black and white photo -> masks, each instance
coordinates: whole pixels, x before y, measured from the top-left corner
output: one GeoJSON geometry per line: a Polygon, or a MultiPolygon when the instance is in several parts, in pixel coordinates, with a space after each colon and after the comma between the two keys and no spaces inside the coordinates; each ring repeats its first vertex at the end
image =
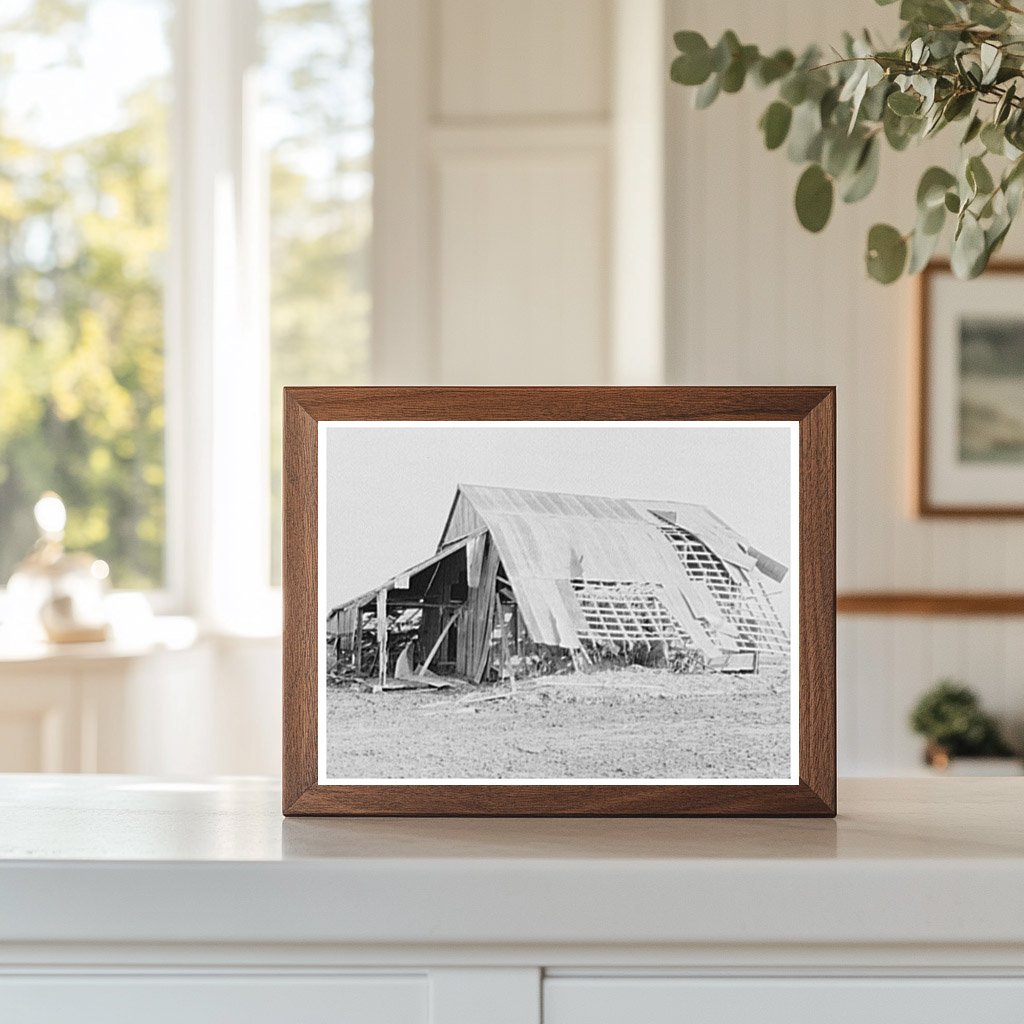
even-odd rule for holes
{"type": "Polygon", "coordinates": [[[319,425],[319,783],[420,783],[795,783],[797,762],[797,424],[790,422],[324,422],[319,425]]]}

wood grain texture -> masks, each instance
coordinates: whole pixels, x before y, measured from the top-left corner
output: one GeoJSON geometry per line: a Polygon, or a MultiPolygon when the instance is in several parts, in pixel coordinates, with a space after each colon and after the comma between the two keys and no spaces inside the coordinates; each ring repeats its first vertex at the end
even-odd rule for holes
{"type": "Polygon", "coordinates": [[[855,592],[839,594],[837,598],[837,612],[842,615],[944,616],[960,617],[969,616],[1013,616],[1024,615],[1024,593],[951,593],[929,592],[855,592]]]}
{"type": "MultiPolygon", "coordinates": [[[[917,515],[923,518],[987,518],[994,519],[1024,517],[1024,506],[1002,506],[962,504],[939,504],[932,500],[930,492],[928,449],[931,411],[928,385],[930,369],[930,337],[932,325],[931,287],[935,274],[951,272],[949,261],[936,261],[931,262],[917,278],[917,326],[915,374],[917,395],[915,451],[916,455],[914,504],[917,515]]],[[[1024,275],[1024,260],[1004,260],[988,264],[986,275],[1024,275]]]]}
{"type": "Polygon", "coordinates": [[[291,389],[285,389],[283,408],[283,507],[282,522],[283,544],[282,587],[283,611],[283,805],[286,812],[317,780],[317,531],[317,422],[304,408],[299,396],[291,389]]]}
{"type": "Polygon", "coordinates": [[[801,782],[824,800],[835,813],[836,756],[836,618],[835,607],[836,559],[835,391],[830,389],[800,422],[799,495],[799,576],[799,675],[799,761],[801,782]]]}
{"type": "Polygon", "coordinates": [[[821,387],[737,388],[513,388],[379,387],[375,388],[286,388],[284,406],[284,813],[288,815],[421,816],[835,816],[835,389],[821,387]],[[440,785],[324,786],[317,784],[317,422],[337,420],[491,420],[558,421],[791,420],[799,423],[800,477],[799,786],[734,785],[717,786],[607,785],[440,785]]]}

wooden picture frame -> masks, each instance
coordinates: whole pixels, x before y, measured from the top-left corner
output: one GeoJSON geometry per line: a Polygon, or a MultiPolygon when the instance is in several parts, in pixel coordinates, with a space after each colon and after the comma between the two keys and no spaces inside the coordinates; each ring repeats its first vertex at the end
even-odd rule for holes
{"type": "Polygon", "coordinates": [[[723,388],[683,387],[615,388],[286,387],[284,395],[283,597],[284,603],[283,715],[283,813],[290,815],[420,816],[835,816],[835,393],[833,387],[723,388]],[[321,523],[318,507],[321,430],[331,424],[438,425],[439,421],[497,426],[496,420],[518,425],[618,426],[765,427],[790,425],[795,472],[789,507],[798,509],[792,532],[800,554],[793,572],[798,584],[798,607],[793,608],[798,674],[791,684],[795,714],[792,776],[783,784],[748,782],[679,785],[649,782],[535,784],[531,782],[424,785],[397,780],[379,784],[322,784],[318,751],[320,627],[321,523]]]}
{"type": "MultiPolygon", "coordinates": [[[[984,310],[994,290],[1004,288],[1010,275],[1021,279],[1014,284],[1018,291],[1024,283],[1024,261],[993,261],[980,279],[962,282],[953,277],[948,261],[933,261],[919,274],[917,285],[916,389],[917,401],[913,503],[914,512],[921,518],[1007,518],[1024,516],[1024,499],[978,500],[991,490],[992,470],[979,459],[976,466],[966,465],[957,472],[950,429],[955,414],[950,404],[955,401],[952,360],[958,357],[951,349],[947,319],[952,309],[964,313],[984,310]],[[957,295],[947,298],[945,292],[956,288],[957,295]],[[939,335],[944,340],[937,346],[936,340],[939,335]],[[937,399],[936,392],[946,397],[937,399]]],[[[1018,488],[1024,495],[1024,460],[1010,470],[1019,479],[1018,488]]],[[[1020,304],[1018,298],[1006,289],[1008,307],[1020,304]]],[[[1024,326],[1024,312],[1013,316],[1024,326]]],[[[961,418],[959,427],[961,439],[966,428],[961,418]]],[[[1005,465],[998,470],[1007,477],[1005,465]]],[[[993,319],[1003,314],[995,312],[993,319]]]]}

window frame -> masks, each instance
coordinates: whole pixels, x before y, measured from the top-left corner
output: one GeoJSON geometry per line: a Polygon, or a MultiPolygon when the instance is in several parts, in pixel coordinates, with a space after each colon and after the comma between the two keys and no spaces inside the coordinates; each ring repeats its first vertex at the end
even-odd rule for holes
{"type": "Polygon", "coordinates": [[[165,294],[167,511],[166,590],[149,595],[155,611],[191,614],[208,631],[242,635],[269,635],[280,631],[280,591],[270,583],[269,435],[266,234],[266,161],[259,142],[260,7],[257,0],[177,0],[174,15],[174,97],[172,113],[169,269],[165,294]]]}

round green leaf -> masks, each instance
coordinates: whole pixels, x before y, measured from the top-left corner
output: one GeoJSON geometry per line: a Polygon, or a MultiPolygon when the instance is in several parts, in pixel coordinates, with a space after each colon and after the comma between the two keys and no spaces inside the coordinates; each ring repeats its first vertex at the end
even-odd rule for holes
{"type": "Polygon", "coordinates": [[[966,146],[978,136],[984,123],[975,115],[971,120],[961,142],[961,146],[966,146]]]}
{"type": "Polygon", "coordinates": [[[869,275],[875,280],[883,284],[888,284],[898,279],[902,273],[907,260],[907,246],[906,241],[897,229],[888,224],[876,224],[869,230],[867,242],[866,265],[869,275]]]}
{"type": "Polygon", "coordinates": [[[783,100],[793,106],[803,103],[807,95],[807,76],[801,71],[794,71],[781,84],[779,94],[783,100]]]}
{"type": "Polygon", "coordinates": [[[974,189],[977,194],[990,194],[994,188],[994,183],[991,175],[980,156],[974,156],[969,159],[966,170],[967,181],[974,189]]]}
{"type": "Polygon", "coordinates": [[[782,49],[769,56],[761,58],[754,69],[754,77],[759,85],[766,86],[777,80],[782,78],[791,71],[795,63],[795,58],[791,51],[782,49]]]}
{"type": "Polygon", "coordinates": [[[761,124],[764,133],[766,149],[773,150],[779,148],[785,140],[788,133],[792,119],[792,108],[780,101],[775,101],[767,108],[762,117],[761,124]]]}
{"type": "Polygon", "coordinates": [[[921,230],[920,226],[913,233],[910,246],[909,263],[907,269],[908,273],[915,274],[922,270],[930,261],[935,251],[940,237],[940,233],[927,233],[921,230]]]}
{"type": "Polygon", "coordinates": [[[864,145],[852,175],[845,184],[842,191],[842,200],[847,203],[855,203],[866,197],[874,187],[877,181],[879,170],[879,145],[876,137],[872,137],[864,145]]]}
{"type": "Polygon", "coordinates": [[[995,155],[1003,155],[1005,144],[1005,135],[1004,130],[1000,125],[989,122],[985,124],[980,131],[980,138],[987,151],[995,155]]]}
{"type": "Polygon", "coordinates": [[[757,48],[753,46],[743,46],[734,55],[732,62],[721,74],[723,92],[730,93],[738,92],[743,87],[747,73],[756,62],[759,56],[757,48]]]}
{"type": "Polygon", "coordinates": [[[953,191],[945,193],[944,202],[945,208],[951,213],[958,214],[960,207],[960,199],[957,193],[953,191]]]}
{"type": "Polygon", "coordinates": [[[844,129],[837,127],[828,127],[823,133],[823,144],[820,162],[827,174],[837,179],[855,170],[860,161],[865,145],[863,134],[852,136],[844,129]]]}
{"type": "Polygon", "coordinates": [[[904,150],[923,123],[923,119],[919,117],[897,115],[888,107],[883,113],[883,126],[886,139],[890,146],[897,151],[904,150]]]}
{"type": "Polygon", "coordinates": [[[927,169],[920,180],[917,192],[917,204],[920,209],[925,210],[944,204],[947,190],[956,184],[956,177],[948,171],[940,167],[934,166],[927,169]]]}
{"type": "Polygon", "coordinates": [[[700,33],[689,31],[682,31],[675,34],[674,39],[680,55],[673,60],[670,73],[672,80],[681,84],[691,86],[703,84],[708,78],[712,69],[711,51],[704,37],[700,33]]]}
{"type": "Polygon", "coordinates": [[[735,33],[731,30],[726,30],[712,51],[711,56],[712,70],[718,73],[724,72],[731,64],[735,55],[741,50],[741,44],[735,33]]]}
{"type": "Polygon", "coordinates": [[[895,114],[901,116],[913,115],[918,112],[920,105],[920,99],[912,94],[895,91],[889,95],[887,102],[889,109],[895,114]]]}
{"type": "Polygon", "coordinates": [[[938,205],[927,209],[919,208],[917,229],[922,235],[934,236],[940,234],[944,225],[947,211],[944,202],[938,205]]]}
{"type": "Polygon", "coordinates": [[[812,232],[817,232],[823,229],[828,221],[832,210],[834,191],[832,181],[818,164],[811,164],[803,173],[798,182],[795,197],[795,205],[798,218],[804,228],[812,232]]]}
{"type": "Polygon", "coordinates": [[[787,155],[790,160],[796,163],[818,160],[822,150],[822,125],[819,104],[812,101],[806,101],[794,110],[791,126],[788,137],[787,155]]]}
{"type": "Polygon", "coordinates": [[[966,116],[973,107],[976,97],[972,91],[952,96],[947,100],[942,109],[942,117],[947,123],[966,116]]]}
{"type": "Polygon", "coordinates": [[[705,109],[711,105],[720,93],[720,76],[717,74],[712,74],[705,83],[700,86],[695,93],[694,104],[697,109],[705,109]]]}
{"type": "Polygon", "coordinates": [[[710,49],[704,36],[696,31],[684,30],[674,32],[673,37],[674,44],[680,53],[689,54],[693,52],[702,50],[707,51],[710,49]]]}
{"type": "Polygon", "coordinates": [[[1005,27],[1008,21],[1006,14],[987,2],[974,2],[970,4],[969,14],[970,20],[991,29],[999,30],[1005,27]]]}
{"type": "Polygon", "coordinates": [[[1001,124],[1008,119],[1013,108],[1013,102],[1016,96],[1016,82],[1010,82],[1004,92],[1002,97],[997,104],[993,119],[997,124],[1001,124]]]}
{"type": "Polygon", "coordinates": [[[965,212],[953,242],[951,256],[951,266],[955,275],[962,280],[976,277],[984,267],[986,256],[986,243],[985,234],[978,220],[970,212],[965,212]]]}

